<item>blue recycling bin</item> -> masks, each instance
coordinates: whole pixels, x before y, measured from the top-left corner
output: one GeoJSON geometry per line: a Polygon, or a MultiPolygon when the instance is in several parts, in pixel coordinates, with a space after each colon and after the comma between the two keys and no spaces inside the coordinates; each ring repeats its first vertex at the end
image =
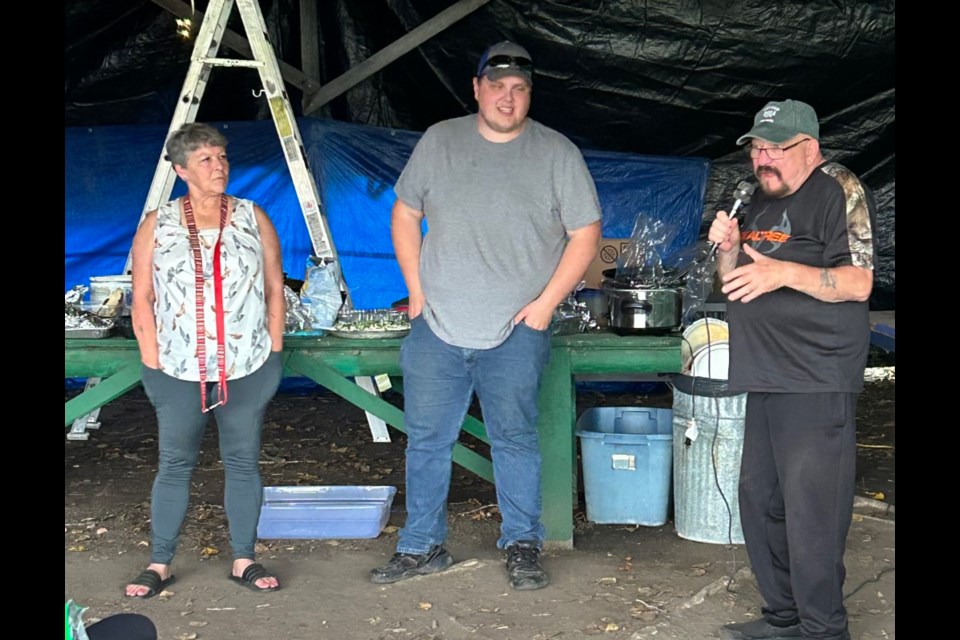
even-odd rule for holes
{"type": "Polygon", "coordinates": [[[630,524],[650,526],[658,526],[666,524],[670,497],[673,441],[671,409],[636,407],[600,407],[585,411],[578,420],[576,433],[580,440],[587,518],[591,522],[602,524],[630,524]]]}

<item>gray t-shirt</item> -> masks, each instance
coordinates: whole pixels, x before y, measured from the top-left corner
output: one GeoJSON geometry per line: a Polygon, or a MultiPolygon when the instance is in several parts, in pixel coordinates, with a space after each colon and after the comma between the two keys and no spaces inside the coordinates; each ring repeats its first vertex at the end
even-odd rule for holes
{"type": "Polygon", "coordinates": [[[427,130],[417,145],[395,187],[396,195],[407,205],[426,214],[428,228],[421,250],[419,273],[425,297],[424,318],[437,337],[456,347],[483,349],[496,347],[511,334],[515,314],[540,295],[559,263],[566,244],[566,233],[600,220],[600,208],[596,189],[579,149],[563,135],[530,119],[518,137],[506,143],[490,143],[479,134],[476,114],[440,122],[427,130]]]}

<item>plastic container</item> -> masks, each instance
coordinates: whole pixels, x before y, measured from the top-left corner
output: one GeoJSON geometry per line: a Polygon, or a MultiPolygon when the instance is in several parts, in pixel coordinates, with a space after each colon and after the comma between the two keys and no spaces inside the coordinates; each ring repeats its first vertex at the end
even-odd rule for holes
{"type": "Polygon", "coordinates": [[[671,409],[635,407],[603,407],[586,410],[577,421],[577,434],[580,438],[587,519],[598,524],[632,524],[650,526],[662,526],[667,520],[670,490],[672,437],[671,433],[672,413],[671,409]]]}
{"type": "Polygon", "coordinates": [[[390,511],[396,488],[392,486],[284,486],[278,487],[264,487],[262,507],[257,531],[258,537],[264,539],[281,538],[285,539],[374,538],[378,536],[389,519],[390,511]]]}
{"type": "Polygon", "coordinates": [[[90,305],[100,305],[117,289],[123,289],[122,303],[124,315],[129,315],[132,301],[132,275],[117,275],[113,276],[96,276],[90,278],[90,305]]]}
{"type": "Polygon", "coordinates": [[[673,380],[673,456],[674,520],[677,533],[682,538],[702,542],[722,544],[742,544],[744,540],[740,520],[738,493],[740,465],[743,443],[746,394],[733,394],[728,389],[727,381],[676,375],[673,380]],[[695,437],[687,431],[695,424],[695,437]]]}
{"type": "Polygon", "coordinates": [[[123,315],[123,308],[119,305],[114,306],[104,304],[104,300],[97,302],[81,302],[74,306],[78,307],[83,311],[98,317],[106,319],[116,319],[123,315]]]}

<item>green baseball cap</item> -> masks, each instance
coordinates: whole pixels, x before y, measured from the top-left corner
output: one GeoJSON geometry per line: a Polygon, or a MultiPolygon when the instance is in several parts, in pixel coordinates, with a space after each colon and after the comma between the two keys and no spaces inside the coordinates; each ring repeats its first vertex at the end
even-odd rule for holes
{"type": "Polygon", "coordinates": [[[805,134],[819,141],[819,124],[815,110],[809,105],[803,102],[792,100],[779,101],[771,101],[755,115],[753,128],[737,140],[736,145],[742,145],[752,138],[757,138],[776,143],[782,143],[799,134],[805,134]]]}

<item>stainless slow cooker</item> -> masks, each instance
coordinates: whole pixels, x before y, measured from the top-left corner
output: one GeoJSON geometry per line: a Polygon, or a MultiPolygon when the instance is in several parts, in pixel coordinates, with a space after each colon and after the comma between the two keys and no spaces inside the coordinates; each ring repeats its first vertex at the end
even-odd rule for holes
{"type": "Polygon", "coordinates": [[[682,295],[680,289],[663,287],[648,287],[625,278],[616,279],[614,270],[606,270],[603,274],[602,288],[607,297],[609,313],[609,328],[620,335],[639,333],[665,333],[678,329],[681,323],[682,305],[682,295]]]}

